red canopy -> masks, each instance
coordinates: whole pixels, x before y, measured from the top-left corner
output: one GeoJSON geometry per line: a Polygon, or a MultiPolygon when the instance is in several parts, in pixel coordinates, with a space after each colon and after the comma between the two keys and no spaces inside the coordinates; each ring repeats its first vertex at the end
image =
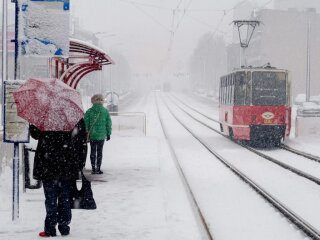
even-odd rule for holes
{"type": "Polygon", "coordinates": [[[101,70],[104,65],[114,64],[113,60],[101,49],[89,43],[80,40],[74,39],[70,39],[70,45],[69,58],[65,59],[61,58],[52,58],[55,62],[55,77],[58,78],[74,89],[76,89],[78,84],[82,78],[82,77],[91,72],[101,70]]]}

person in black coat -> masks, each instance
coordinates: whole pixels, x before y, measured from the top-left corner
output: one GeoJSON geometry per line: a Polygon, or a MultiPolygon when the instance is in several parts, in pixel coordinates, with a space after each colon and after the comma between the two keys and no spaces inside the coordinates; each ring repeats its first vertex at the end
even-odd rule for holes
{"type": "Polygon", "coordinates": [[[38,141],[38,143],[35,155],[33,175],[34,179],[41,180],[43,183],[45,197],[46,217],[44,227],[44,232],[39,233],[40,237],[56,236],[56,230],[55,228],[57,224],[61,235],[68,235],[70,231],[71,214],[70,193],[71,184],[79,175],[79,171],[84,167],[87,152],[86,137],[86,132],[83,119],[81,119],[72,131],[68,132],[58,131],[41,131],[33,125],[30,126],[30,133],[32,137],[38,141]]]}

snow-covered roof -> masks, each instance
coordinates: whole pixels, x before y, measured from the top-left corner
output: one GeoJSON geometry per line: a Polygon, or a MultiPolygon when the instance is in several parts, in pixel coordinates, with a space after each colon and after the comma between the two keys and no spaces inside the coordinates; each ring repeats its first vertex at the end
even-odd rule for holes
{"type": "Polygon", "coordinates": [[[97,62],[98,63],[104,65],[110,64],[114,64],[114,62],[108,54],[103,50],[88,42],[83,41],[78,39],[70,38],[70,53],[77,53],[86,54],[94,58],[97,62]]]}

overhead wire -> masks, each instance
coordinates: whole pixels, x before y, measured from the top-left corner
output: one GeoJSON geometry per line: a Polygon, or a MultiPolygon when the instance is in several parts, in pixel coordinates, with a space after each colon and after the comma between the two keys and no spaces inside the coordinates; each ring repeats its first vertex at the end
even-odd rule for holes
{"type": "Polygon", "coordinates": [[[179,9],[181,4],[183,1],[184,0],[180,0],[176,8],[174,9],[177,10],[179,9]]]}
{"type": "Polygon", "coordinates": [[[133,2],[131,2],[132,5],[142,13],[151,19],[160,26],[167,31],[171,33],[172,32],[171,29],[170,29],[155,18],[151,15],[142,9],[133,2]]]}
{"type": "MultiPolygon", "coordinates": [[[[231,8],[227,9],[190,9],[190,6],[193,0],[189,0],[184,9],[180,9],[181,5],[184,0],[180,0],[175,8],[169,8],[158,5],[146,3],[141,2],[133,0],[118,0],[132,5],[139,11],[156,23],[168,32],[170,33],[170,36],[168,50],[168,54],[171,52],[174,41],[175,35],[181,24],[186,16],[195,21],[210,28],[215,27],[207,23],[192,16],[187,12],[213,12],[211,11],[218,12],[222,12],[223,14],[215,28],[212,34],[215,35],[216,33],[221,31],[219,30],[224,19],[231,11],[236,9],[237,5],[231,8]],[[140,6],[154,8],[161,10],[166,10],[172,12],[172,18],[171,29],[162,23],[153,16],[139,7],[140,6]],[[175,25],[178,11],[183,11],[183,13],[175,25]]],[[[272,0],[269,0],[258,9],[260,9],[266,6],[272,2],[272,0]]]]}
{"type": "Polygon", "coordinates": [[[194,17],[194,16],[189,14],[188,12],[187,14],[185,15],[194,21],[209,28],[209,29],[213,29],[214,27],[214,25],[211,25],[206,22],[194,17]]]}
{"type": "Polygon", "coordinates": [[[128,3],[133,4],[134,4],[146,7],[155,8],[160,10],[164,10],[171,11],[172,9],[173,8],[169,8],[158,5],[146,3],[144,3],[132,0],[117,0],[119,1],[128,3]]]}
{"type": "Polygon", "coordinates": [[[174,38],[174,34],[175,34],[173,30],[174,28],[175,18],[176,10],[177,8],[173,10],[172,15],[171,31],[170,39],[169,40],[169,44],[168,51],[171,51],[170,47],[172,46],[173,38],[174,38]]]}
{"type": "Polygon", "coordinates": [[[169,41],[169,45],[168,50],[169,51],[171,50],[171,46],[173,41],[175,32],[174,31],[174,27],[176,15],[176,13],[179,9],[181,4],[182,4],[183,0],[179,0],[179,1],[175,9],[172,10],[172,20],[171,29],[171,33],[169,41]]]}
{"type": "Polygon", "coordinates": [[[271,3],[272,2],[274,1],[272,0],[268,0],[270,1],[267,1],[264,5],[259,8],[260,9],[264,8],[265,7],[271,3]]]}
{"type": "MultiPolygon", "coordinates": [[[[162,10],[173,11],[171,10],[177,9],[177,7],[173,9],[174,8],[164,7],[159,5],[147,3],[137,1],[133,0],[117,0],[120,1],[128,3],[132,3],[146,7],[155,8],[162,10]]],[[[190,9],[187,11],[192,12],[221,12],[229,10],[227,9],[190,9]]],[[[184,0],[180,0],[181,2],[184,0]]]]}
{"type": "MultiPolygon", "coordinates": [[[[219,22],[217,25],[217,26],[212,34],[213,35],[214,35],[218,32],[222,32],[218,29],[220,29],[221,25],[223,22],[223,21],[227,14],[231,12],[231,11],[236,9],[237,7],[237,5],[229,9],[225,10],[224,9],[224,13],[219,22]]],[[[272,0],[268,0],[268,1],[258,8],[257,9],[259,10],[265,7],[270,4],[270,3],[274,1],[272,0]]],[[[250,15],[246,18],[248,18],[252,15],[250,15]]]]}
{"type": "MultiPolygon", "coordinates": [[[[268,5],[272,2],[273,2],[273,0],[269,0],[264,3],[264,4],[257,8],[253,9],[253,11],[261,10],[262,9],[268,5]]],[[[251,14],[246,17],[247,19],[251,17],[252,15],[252,11],[251,14]]]]}
{"type": "Polygon", "coordinates": [[[176,26],[174,31],[177,31],[186,14],[193,0],[189,0],[189,1],[186,8],[184,10],[183,14],[178,23],[176,26]]]}
{"type": "Polygon", "coordinates": [[[183,0],[179,0],[179,1],[175,9],[174,8],[172,13],[173,15],[172,20],[171,33],[168,46],[168,52],[170,52],[173,44],[175,33],[176,32],[175,28],[176,28],[174,24],[175,23],[176,13],[180,8],[181,4],[182,4],[183,0]]]}
{"type": "MultiPolygon", "coordinates": [[[[186,6],[187,6],[184,10],[182,17],[178,20],[178,22],[174,27],[174,23],[172,26],[172,32],[171,37],[169,43],[168,52],[170,52],[172,48],[174,40],[175,35],[180,26],[180,25],[182,22],[191,4],[192,0],[189,0],[189,1],[186,6]]],[[[175,17],[175,15],[176,11],[180,9],[179,8],[182,2],[182,0],[180,0],[180,1],[173,13],[175,17]]]]}

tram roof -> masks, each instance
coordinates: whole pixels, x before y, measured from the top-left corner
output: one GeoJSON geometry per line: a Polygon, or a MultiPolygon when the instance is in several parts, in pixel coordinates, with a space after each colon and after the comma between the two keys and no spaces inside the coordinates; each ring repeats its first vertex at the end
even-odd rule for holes
{"type": "Polygon", "coordinates": [[[246,71],[267,71],[271,72],[269,71],[278,72],[288,72],[288,70],[284,69],[280,69],[273,67],[248,67],[244,68],[245,67],[241,68],[236,68],[234,69],[230,72],[221,76],[222,77],[224,77],[234,73],[246,71]]]}
{"type": "Polygon", "coordinates": [[[285,69],[280,69],[273,67],[245,67],[241,68],[237,68],[233,69],[233,71],[229,73],[244,71],[274,71],[278,72],[289,71],[285,69]]]}

